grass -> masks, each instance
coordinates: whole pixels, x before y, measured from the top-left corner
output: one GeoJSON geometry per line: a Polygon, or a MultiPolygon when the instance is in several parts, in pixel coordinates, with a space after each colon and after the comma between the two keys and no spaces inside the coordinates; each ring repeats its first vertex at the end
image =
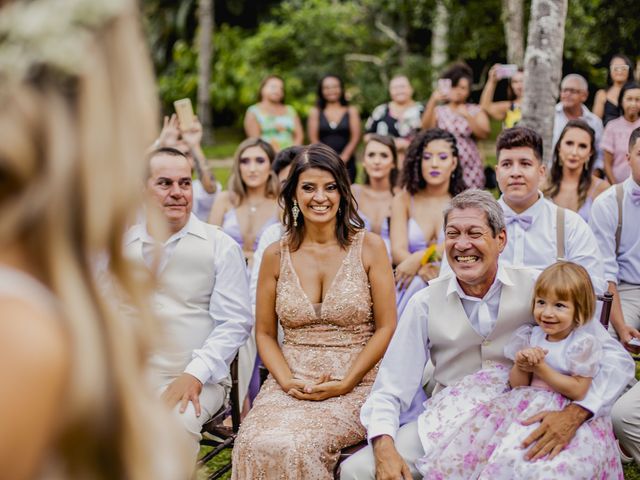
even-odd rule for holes
{"type": "MultiPolygon", "coordinates": [[[[230,460],[231,454],[231,449],[225,449],[201,468],[197,473],[196,480],[206,480],[211,473],[221,466],[225,464],[230,460]]],[[[199,458],[212,449],[212,447],[203,446],[200,450],[199,458]]],[[[230,478],[230,470],[221,478],[226,480],[230,478]]]]}
{"type": "Polygon", "coordinates": [[[203,147],[204,152],[207,158],[212,159],[227,159],[232,158],[237,147],[245,138],[243,130],[241,130],[229,127],[221,127],[214,130],[213,134],[214,140],[211,145],[207,145],[203,147]]]}

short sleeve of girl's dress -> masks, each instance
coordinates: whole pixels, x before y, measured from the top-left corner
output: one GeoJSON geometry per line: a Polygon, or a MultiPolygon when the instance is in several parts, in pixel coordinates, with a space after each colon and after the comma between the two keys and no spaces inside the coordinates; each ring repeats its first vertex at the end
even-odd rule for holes
{"type": "Polygon", "coordinates": [[[530,341],[532,329],[532,325],[523,325],[514,332],[507,343],[504,348],[504,353],[505,357],[513,361],[515,360],[516,353],[521,350],[530,346],[530,341]]]}
{"type": "Polygon", "coordinates": [[[585,377],[594,377],[597,373],[599,369],[602,356],[602,346],[599,340],[594,336],[586,332],[576,331],[566,352],[567,366],[568,371],[573,375],[585,377]]]}

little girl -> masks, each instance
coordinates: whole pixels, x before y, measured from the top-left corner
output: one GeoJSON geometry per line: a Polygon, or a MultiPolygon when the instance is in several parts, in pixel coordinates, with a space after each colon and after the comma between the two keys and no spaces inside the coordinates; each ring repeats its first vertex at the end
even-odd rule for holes
{"type": "Polygon", "coordinates": [[[511,370],[499,365],[479,371],[446,388],[432,398],[417,423],[425,454],[416,464],[425,479],[533,479],[624,479],[609,416],[599,417],[584,423],[566,448],[551,459],[545,458],[538,461],[525,461],[521,444],[540,424],[525,426],[521,422],[543,411],[559,411],[573,401],[579,401],[585,397],[598,370],[602,353],[599,340],[582,327],[595,313],[595,296],[590,278],[584,267],[568,262],[559,262],[545,269],[536,282],[532,307],[537,326],[526,325],[517,330],[505,348],[505,356],[515,361],[511,370]]]}

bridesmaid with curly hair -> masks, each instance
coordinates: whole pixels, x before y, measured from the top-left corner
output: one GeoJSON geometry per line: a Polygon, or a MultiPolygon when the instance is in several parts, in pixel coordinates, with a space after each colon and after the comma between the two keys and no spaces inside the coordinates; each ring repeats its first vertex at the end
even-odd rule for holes
{"type": "Polygon", "coordinates": [[[401,179],[402,191],[393,198],[390,236],[393,262],[396,266],[395,272],[398,314],[400,316],[410,297],[416,292],[426,286],[429,280],[439,275],[439,258],[442,254],[443,230],[443,219],[442,212],[453,196],[466,189],[462,174],[456,139],[453,134],[438,128],[421,131],[409,146],[401,179]]]}

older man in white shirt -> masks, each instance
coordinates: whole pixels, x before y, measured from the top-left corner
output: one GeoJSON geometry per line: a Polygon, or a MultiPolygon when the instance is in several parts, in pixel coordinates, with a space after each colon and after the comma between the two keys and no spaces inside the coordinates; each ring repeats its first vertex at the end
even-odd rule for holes
{"type": "MultiPolygon", "coordinates": [[[[368,431],[370,445],[343,462],[340,479],[376,479],[420,478],[414,462],[424,454],[418,423],[414,421],[400,427],[400,417],[411,408],[422,386],[422,373],[430,357],[435,367],[436,391],[493,362],[510,364],[502,351],[511,334],[521,325],[534,323],[530,305],[537,270],[498,265],[498,256],[508,242],[502,209],[489,193],[470,189],[455,197],[445,213],[445,250],[455,275],[440,277],[412,298],[403,315],[383,360],[373,389],[361,412],[361,419],[368,431]]],[[[580,425],[591,416],[607,412],[632,375],[633,362],[616,341],[611,338],[598,322],[590,322],[585,328],[602,340],[604,347],[604,360],[588,394],[582,401],[573,403],[560,412],[546,413],[538,428],[529,436],[528,443],[534,443],[526,455],[546,454],[557,446],[568,444],[580,425]]]]}
{"type": "MultiPolygon", "coordinates": [[[[597,198],[594,202],[590,224],[600,245],[605,264],[605,277],[609,285],[609,291],[615,294],[611,317],[611,324],[621,341],[629,350],[638,353],[640,348],[629,343],[640,338],[640,246],[640,129],[635,129],[630,136],[628,158],[631,168],[631,176],[621,184],[611,187],[597,198]]],[[[640,382],[615,403],[612,415],[616,435],[630,458],[640,465],[640,382]]]]}
{"type": "Polygon", "coordinates": [[[124,246],[128,257],[145,265],[157,275],[158,287],[154,297],[154,308],[160,320],[164,341],[149,361],[152,380],[164,399],[176,412],[191,437],[194,459],[198,452],[201,427],[223,406],[227,394],[229,366],[240,346],[247,340],[253,325],[253,320],[244,260],[241,250],[233,240],[217,228],[198,220],[192,212],[193,195],[189,160],[178,149],[162,148],[149,155],[149,174],[146,187],[151,207],[159,206],[167,222],[168,231],[155,232],[147,222],[134,225],[127,234],[124,246]]]}
{"type": "Polygon", "coordinates": [[[603,133],[603,124],[601,119],[587,108],[584,104],[588,97],[588,83],[584,77],[578,74],[573,73],[565,76],[561,82],[560,95],[560,101],[555,107],[555,111],[553,135],[553,140],[552,144],[554,148],[564,128],[569,120],[582,119],[595,131],[595,147],[597,154],[597,158],[595,164],[595,168],[604,168],[603,159],[603,154],[600,148],[600,143],[603,133]]]}

